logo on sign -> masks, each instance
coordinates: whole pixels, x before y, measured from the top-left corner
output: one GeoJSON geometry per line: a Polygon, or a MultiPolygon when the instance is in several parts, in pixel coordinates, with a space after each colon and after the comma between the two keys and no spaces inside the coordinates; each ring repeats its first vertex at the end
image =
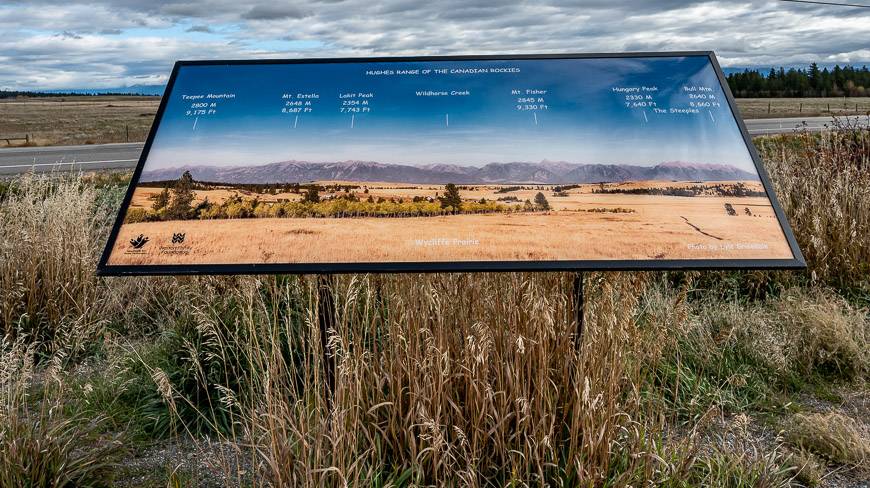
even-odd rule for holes
{"type": "Polygon", "coordinates": [[[133,249],[141,249],[149,240],[149,238],[141,234],[136,238],[130,240],[130,244],[133,249]]]}
{"type": "Polygon", "coordinates": [[[162,255],[178,255],[185,256],[190,254],[191,250],[190,246],[185,244],[186,238],[186,232],[180,232],[177,233],[173,232],[171,238],[171,245],[164,245],[159,247],[159,253],[162,255]]]}

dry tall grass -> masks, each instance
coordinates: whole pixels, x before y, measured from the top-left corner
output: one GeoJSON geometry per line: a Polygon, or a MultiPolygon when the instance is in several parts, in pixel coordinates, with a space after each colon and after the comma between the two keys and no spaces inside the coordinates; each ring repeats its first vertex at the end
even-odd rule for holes
{"type": "MultiPolygon", "coordinates": [[[[289,324],[273,323],[261,317],[250,324],[271,324],[267,341],[260,342],[261,333],[249,334],[259,341],[249,349],[259,374],[252,386],[258,390],[243,422],[267,465],[267,477],[280,486],[363,483],[379,477],[399,477],[407,469],[417,483],[480,485],[557,480],[596,483],[609,478],[614,451],[641,452],[646,426],[639,417],[640,398],[631,387],[640,378],[639,361],[629,361],[621,345],[640,341],[641,333],[632,320],[644,279],[621,276],[597,282],[591,291],[600,298],[588,313],[588,335],[579,351],[573,347],[568,276],[499,275],[475,276],[440,275],[431,277],[345,278],[336,283],[337,324],[328,341],[327,353],[334,358],[337,378],[332,406],[326,398],[322,372],[310,367],[322,363],[315,316],[306,317],[301,331],[287,330],[289,324]],[[303,351],[307,360],[295,363],[280,353],[281,337],[289,337],[293,351],[303,351]]],[[[643,454],[624,467],[627,477],[655,462],[643,454]]]]}
{"type": "Polygon", "coordinates": [[[5,337],[27,336],[29,342],[39,344],[42,348],[62,346],[65,351],[74,355],[94,345],[109,322],[120,319],[127,310],[130,298],[138,294],[141,284],[133,281],[114,280],[110,283],[96,278],[94,270],[120,196],[120,192],[99,191],[80,175],[27,175],[14,182],[0,198],[0,329],[5,337]]]}
{"type": "Polygon", "coordinates": [[[787,425],[788,434],[794,443],[832,461],[846,464],[870,476],[870,431],[855,420],[838,412],[798,414],[787,425]]]}
{"type": "Polygon", "coordinates": [[[598,483],[642,480],[676,468],[660,461],[655,449],[647,453],[648,433],[660,430],[655,417],[645,415],[639,389],[645,361],[658,356],[661,343],[635,324],[640,293],[647,285],[646,275],[598,275],[588,288],[591,297],[582,346],[575,348],[570,275],[499,274],[493,275],[363,276],[339,277],[331,288],[337,312],[325,351],[335,363],[335,393],[330,396],[317,317],[317,282],[305,279],[243,281],[237,295],[242,323],[227,327],[211,307],[225,299],[211,294],[228,291],[203,280],[196,284],[195,314],[199,332],[220,346],[218,355],[241,349],[246,376],[240,383],[247,387],[225,398],[241,430],[231,433],[250,439],[266,480],[277,486],[321,486],[406,480],[427,484],[499,485],[511,482],[598,483]]]}
{"type": "MultiPolygon", "coordinates": [[[[83,187],[77,178],[60,181],[46,177],[26,176],[8,194],[2,204],[0,215],[0,301],[1,316],[4,335],[15,337],[26,334],[32,342],[50,343],[60,336],[69,337],[81,329],[78,325],[96,320],[106,314],[98,282],[93,276],[97,251],[94,241],[103,237],[102,229],[96,225],[94,211],[96,192],[93,188],[83,187]]],[[[92,336],[75,340],[93,340],[92,336]]]]}
{"type": "Polygon", "coordinates": [[[837,131],[757,138],[755,143],[763,157],[780,201],[788,217],[814,278],[841,287],[870,283],[870,129],[850,126],[843,122],[837,131]]]}
{"type": "MultiPolygon", "coordinates": [[[[786,466],[777,449],[748,446],[744,453],[701,450],[702,432],[716,416],[761,406],[773,391],[794,378],[821,376],[836,381],[867,381],[868,312],[818,287],[787,291],[761,302],[739,301],[724,303],[695,290],[698,275],[664,277],[637,273],[586,274],[586,332],[575,349],[571,275],[559,273],[451,274],[336,277],[329,291],[336,310],[334,328],[322,339],[318,316],[333,307],[320,307],[319,283],[312,277],[234,277],[97,280],[92,273],[118,194],[95,189],[78,178],[28,177],[14,183],[0,199],[0,301],[5,342],[0,344],[4,418],[17,421],[0,423],[0,449],[10,465],[33,454],[16,439],[71,438],[85,422],[52,406],[75,407],[57,396],[47,396],[45,416],[31,406],[42,398],[15,393],[32,378],[56,377],[62,391],[66,367],[107,338],[115,338],[129,351],[133,360],[117,371],[123,376],[141,365],[142,377],[102,378],[103,390],[85,399],[122,397],[122,385],[142,386],[127,401],[134,406],[150,401],[147,419],[172,417],[176,432],[212,432],[238,451],[254,469],[235,481],[274,486],[413,485],[704,486],[783,486],[799,471],[786,466]],[[335,362],[334,394],[328,389],[325,354],[335,362]]],[[[835,164],[866,165],[866,159],[837,152],[823,170],[801,160],[793,163],[811,177],[792,178],[781,165],[794,158],[789,152],[772,164],[774,177],[817,280],[857,287],[865,279],[867,212],[870,202],[862,189],[833,169],[835,164]],[[801,191],[812,190],[809,206],[801,200],[801,191]],[[858,232],[847,242],[838,232],[858,232]]],[[[792,144],[806,157],[841,143],[823,136],[766,141],[765,152],[792,144]]],[[[46,467],[84,452],[102,455],[98,444],[70,440],[67,450],[44,458],[46,467]]],[[[0,487],[21,485],[19,478],[8,478],[0,487]]]]}
{"type": "Polygon", "coordinates": [[[62,355],[54,356],[47,369],[38,370],[34,366],[35,349],[19,341],[9,343],[0,339],[0,487],[36,486],[50,488],[104,486],[111,477],[111,471],[120,455],[120,443],[116,437],[101,438],[97,431],[103,417],[83,419],[78,416],[67,417],[63,412],[62,355]]]}
{"type": "Polygon", "coordinates": [[[746,452],[699,453],[699,433],[713,416],[763,403],[770,387],[797,375],[834,374],[836,378],[867,377],[867,315],[825,293],[818,300],[797,289],[760,304],[687,303],[691,278],[680,291],[667,287],[652,275],[611,273],[588,276],[585,332],[580,347],[575,349],[571,274],[513,274],[378,276],[339,276],[329,286],[336,320],[324,342],[318,326],[320,283],[312,278],[244,278],[227,287],[224,279],[204,278],[187,281],[175,292],[190,299],[196,331],[188,342],[201,344],[198,354],[188,354],[216,397],[205,402],[185,393],[185,386],[159,381],[168,403],[198,405],[201,417],[217,428],[228,415],[230,427],[220,430],[226,442],[249,447],[258,482],[272,486],[435,485],[489,486],[545,484],[567,486],[685,485],[752,482],[751,486],[785,486],[803,467],[789,462],[784,452],[746,444],[746,452]],[[335,386],[328,384],[330,361],[324,360],[324,351],[334,364],[335,386]]]}

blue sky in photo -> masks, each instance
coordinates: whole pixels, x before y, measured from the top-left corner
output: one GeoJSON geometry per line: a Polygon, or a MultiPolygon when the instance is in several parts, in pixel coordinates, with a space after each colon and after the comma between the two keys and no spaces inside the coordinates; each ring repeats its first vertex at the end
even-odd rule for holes
{"type": "Polygon", "coordinates": [[[754,172],[754,167],[711,65],[705,56],[692,57],[430,62],[424,63],[359,63],[186,66],[181,68],[144,170],[191,165],[248,166],[291,160],[322,162],[357,160],[416,165],[438,163],[480,166],[492,162],[539,161],[650,165],[671,161],[723,164],[754,172]],[[660,109],[687,108],[690,101],[683,86],[708,86],[721,106],[704,108],[697,114],[657,114],[650,108],[626,108],[625,93],[613,92],[614,87],[657,86],[652,96],[660,109]],[[366,75],[366,71],[436,69],[518,69],[520,73],[501,73],[402,75],[366,75]],[[182,97],[195,95],[234,93],[235,99],[216,99],[216,113],[199,116],[187,113],[193,102],[182,97]],[[312,113],[282,114],[284,93],[317,93],[320,98],[311,102],[312,113]],[[372,93],[366,113],[341,113],[341,93],[372,93]],[[529,96],[543,99],[547,109],[517,110],[519,96],[526,97],[525,89],[546,90],[546,94],[529,96]],[[467,96],[416,96],[416,91],[469,91],[467,96]]]}

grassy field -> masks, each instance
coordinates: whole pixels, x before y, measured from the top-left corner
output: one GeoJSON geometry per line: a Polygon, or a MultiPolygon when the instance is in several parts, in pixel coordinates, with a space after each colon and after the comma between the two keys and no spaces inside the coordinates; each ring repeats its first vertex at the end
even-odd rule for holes
{"type": "Polygon", "coordinates": [[[0,187],[0,486],[597,486],[860,487],[870,477],[870,176],[870,130],[790,135],[755,139],[809,265],[807,272],[586,273],[583,334],[576,333],[573,275],[566,273],[503,273],[401,275],[287,276],[96,278],[93,270],[126,185],[114,175],[26,176],[0,187]],[[335,306],[334,325],[323,338],[317,324],[329,301],[335,306]]]}
{"type": "Polygon", "coordinates": [[[835,116],[856,115],[867,115],[870,111],[870,97],[842,97],[838,98],[747,98],[737,99],[737,104],[744,119],[755,119],[787,117],[835,116]]]}
{"type": "MultiPolygon", "coordinates": [[[[144,141],[156,113],[160,97],[104,96],[78,97],[52,97],[0,99],[0,137],[31,136],[33,145],[62,145],[95,144],[144,141]]],[[[25,141],[13,141],[13,145],[20,145],[25,141]]],[[[0,147],[6,145],[6,141],[0,139],[0,147]]]]}
{"type": "Polygon", "coordinates": [[[791,253],[769,206],[765,205],[767,213],[763,218],[743,215],[729,217],[722,208],[723,200],[712,199],[701,204],[658,205],[669,211],[652,218],[629,214],[562,212],[394,218],[316,219],[281,218],[148,222],[129,224],[120,232],[111,264],[249,263],[474,261],[613,259],[669,259],[750,258],[791,259],[791,253]],[[154,242],[170,243],[173,232],[185,232],[188,254],[162,254],[162,248],[153,247],[144,254],[125,254],[131,240],[143,233],[154,242]],[[701,224],[704,234],[692,227],[692,221],[701,224]],[[239,236],[245,236],[240,246],[239,236]]]}
{"type": "MultiPolygon", "coordinates": [[[[479,214],[392,218],[256,218],[146,222],[128,223],[122,226],[110,264],[120,264],[356,262],[473,261],[616,259],[792,258],[767,197],[678,196],[592,193],[600,188],[607,190],[698,187],[692,182],[635,182],[618,185],[584,185],[561,192],[557,197],[550,185],[536,185],[512,191],[498,185],[479,185],[461,192],[470,203],[482,199],[492,202],[509,194],[520,202],[503,204],[510,211],[479,214]],[[537,192],[547,192],[550,211],[521,212],[524,200],[533,200],[537,192]],[[129,253],[129,242],[142,233],[156,243],[129,253]],[[179,246],[169,246],[173,232],[186,234],[184,253],[177,253],[179,246]],[[736,215],[728,215],[728,204],[736,209],[736,215]],[[239,245],[239,236],[244,236],[244,245],[239,245]]],[[[434,197],[444,186],[372,184],[366,193],[338,193],[355,198],[390,199],[408,201],[414,197],[434,197]]],[[[241,194],[238,190],[223,189],[196,191],[195,203],[207,200],[216,204],[239,195],[264,205],[283,200],[298,201],[299,194],[241,194]]],[[[158,189],[138,187],[133,196],[133,208],[148,209],[158,189]]],[[[743,183],[746,188],[761,190],[760,183],[743,183]]],[[[363,186],[352,182],[340,182],[347,185],[363,186]]],[[[325,186],[336,182],[319,182],[325,186]]]]}
{"type": "MultiPolygon", "coordinates": [[[[34,145],[92,144],[144,141],[159,104],[159,97],[96,96],[92,97],[57,97],[0,99],[0,136],[23,136],[30,133],[34,145]]],[[[744,118],[796,117],[804,116],[867,114],[870,110],[870,97],[858,98],[757,99],[738,99],[737,103],[744,118]]],[[[0,140],[0,147],[6,146],[6,141],[0,140]]],[[[14,141],[12,145],[20,145],[24,141],[14,141]]]]}

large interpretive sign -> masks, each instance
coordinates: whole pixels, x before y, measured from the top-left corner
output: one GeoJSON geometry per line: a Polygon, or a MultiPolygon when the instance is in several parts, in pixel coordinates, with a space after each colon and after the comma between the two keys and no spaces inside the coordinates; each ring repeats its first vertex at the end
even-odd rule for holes
{"type": "Polygon", "coordinates": [[[782,268],[803,266],[802,257],[731,98],[712,52],[627,55],[498,56],[264,61],[177,62],[99,268],[103,274],[405,271],[733,268],[782,268]]]}

